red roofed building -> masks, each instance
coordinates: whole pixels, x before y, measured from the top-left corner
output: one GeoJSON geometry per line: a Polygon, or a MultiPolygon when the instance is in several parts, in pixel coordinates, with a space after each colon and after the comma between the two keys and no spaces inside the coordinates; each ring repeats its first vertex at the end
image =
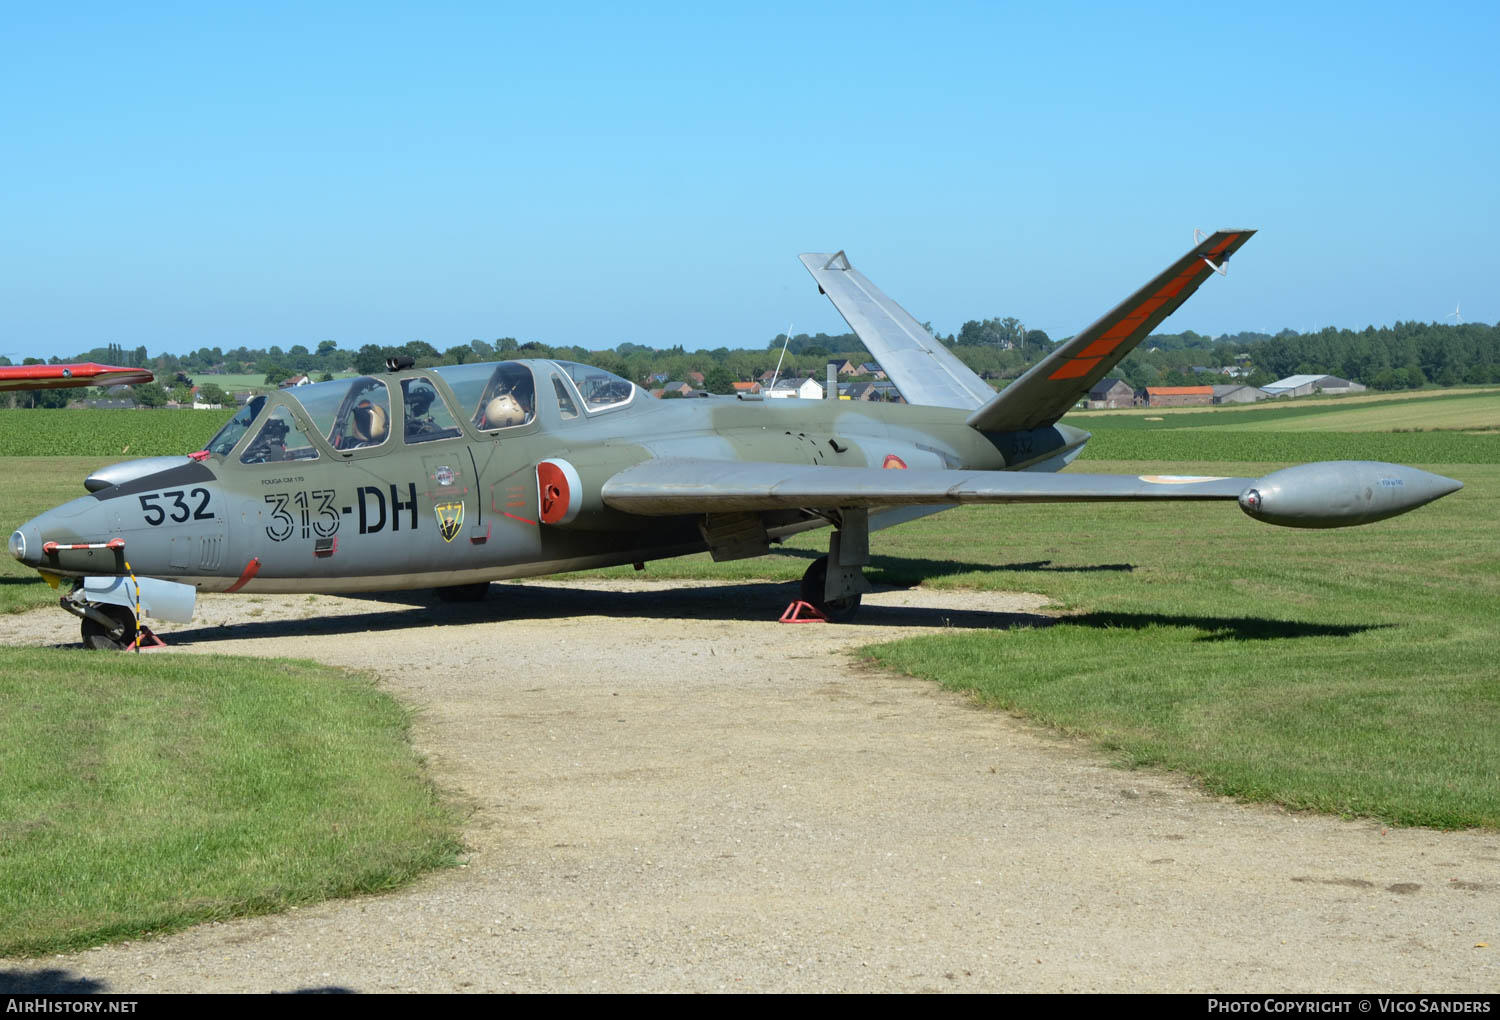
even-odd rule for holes
{"type": "Polygon", "coordinates": [[[1211,405],[1213,400],[1213,386],[1146,387],[1147,405],[1153,407],[1205,406],[1211,405]]]}

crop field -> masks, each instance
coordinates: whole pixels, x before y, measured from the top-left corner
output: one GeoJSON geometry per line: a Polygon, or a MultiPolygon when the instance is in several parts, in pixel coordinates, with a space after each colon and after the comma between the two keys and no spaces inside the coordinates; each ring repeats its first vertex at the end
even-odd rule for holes
{"type": "Polygon", "coordinates": [[[1442,394],[1374,401],[1322,402],[1317,406],[1301,407],[1292,402],[1212,409],[1191,409],[1075,414],[1064,420],[1094,434],[1080,460],[1226,460],[1291,463],[1313,460],[1382,460],[1403,463],[1500,464],[1500,391],[1478,393],[1442,394]]]}
{"type": "Polygon", "coordinates": [[[1440,400],[1395,402],[1346,408],[1332,408],[1294,418],[1279,418],[1245,423],[1236,427],[1243,431],[1356,432],[1393,432],[1447,430],[1500,431],[1500,394],[1451,398],[1440,400]]]}
{"type": "MultiPolygon", "coordinates": [[[[274,385],[266,383],[264,374],[247,373],[237,374],[215,374],[201,373],[193,377],[194,383],[200,385],[213,383],[230,393],[244,391],[265,392],[275,389],[274,385]]],[[[332,373],[335,379],[353,378],[357,373],[332,373]]],[[[321,372],[315,372],[310,375],[315,380],[321,378],[321,372]]]]}
{"type": "Polygon", "coordinates": [[[0,409],[0,458],[13,457],[83,456],[122,459],[137,457],[184,454],[201,449],[234,413],[231,409],[198,411],[177,409],[92,410],[78,409],[35,410],[0,409]]]}

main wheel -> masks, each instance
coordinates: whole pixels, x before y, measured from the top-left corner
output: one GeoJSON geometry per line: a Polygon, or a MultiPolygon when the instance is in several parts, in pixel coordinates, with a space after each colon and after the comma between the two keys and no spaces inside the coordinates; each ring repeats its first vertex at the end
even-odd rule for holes
{"type": "Polygon", "coordinates": [[[82,641],[85,647],[98,650],[122,650],[134,643],[136,630],[136,619],[132,610],[123,606],[104,604],[93,607],[115,622],[115,627],[109,628],[89,617],[83,617],[81,625],[82,641]]]}
{"type": "Polygon", "coordinates": [[[444,602],[457,603],[477,602],[484,600],[487,596],[490,586],[490,582],[477,582],[468,584],[445,587],[435,589],[439,599],[444,602]]]}
{"type": "Polygon", "coordinates": [[[846,622],[854,617],[862,603],[862,594],[855,593],[831,600],[826,599],[825,594],[828,559],[826,555],[814,561],[805,572],[801,582],[801,600],[813,606],[832,622],[846,622]]]}

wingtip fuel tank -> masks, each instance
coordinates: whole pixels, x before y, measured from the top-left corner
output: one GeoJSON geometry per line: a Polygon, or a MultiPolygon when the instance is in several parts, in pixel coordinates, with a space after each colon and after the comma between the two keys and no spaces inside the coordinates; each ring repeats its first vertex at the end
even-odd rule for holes
{"type": "Polygon", "coordinates": [[[1410,511],[1462,488],[1463,482],[1415,468],[1382,462],[1362,461],[1339,461],[1304,464],[1282,469],[1260,478],[1239,496],[1239,506],[1249,516],[1264,523],[1303,528],[1336,528],[1371,523],[1410,511]]]}

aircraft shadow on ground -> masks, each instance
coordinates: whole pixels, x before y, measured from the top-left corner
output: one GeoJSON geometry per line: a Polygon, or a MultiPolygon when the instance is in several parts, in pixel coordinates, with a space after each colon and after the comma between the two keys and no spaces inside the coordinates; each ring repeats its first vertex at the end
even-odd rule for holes
{"type": "MultiPolygon", "coordinates": [[[[0,969],[0,994],[19,995],[68,995],[129,994],[111,990],[106,982],[82,976],[62,968],[22,969],[0,969]]],[[[346,987],[331,985],[294,989],[293,994],[351,994],[354,990],[346,987]]]]}
{"type": "Polygon", "coordinates": [[[83,995],[108,993],[108,987],[104,982],[82,976],[62,968],[44,968],[35,970],[19,969],[0,969],[0,994],[20,995],[25,994],[83,995]]]}
{"type": "MultiPolygon", "coordinates": [[[[493,585],[488,600],[476,603],[443,603],[431,592],[406,592],[364,597],[376,605],[401,607],[307,619],[253,621],[221,626],[190,626],[163,635],[172,646],[189,647],[245,638],[269,638],[367,631],[381,631],[513,620],[539,620],[594,616],[664,620],[774,621],[798,594],[797,582],[760,583],[625,592],[555,586],[493,585]]],[[[840,626],[983,629],[998,630],[1052,625],[1056,619],[1040,614],[932,607],[886,606],[867,601],[854,621],[840,626]]],[[[205,599],[200,616],[212,617],[212,601],[205,599]]]]}
{"type": "Polygon", "coordinates": [[[1055,618],[1053,622],[1059,625],[1082,626],[1104,630],[1143,630],[1150,627],[1190,628],[1202,632],[1196,641],[1237,641],[1327,637],[1349,637],[1368,631],[1386,629],[1393,624],[1348,625],[1284,620],[1259,617],[1220,617],[1140,613],[1095,612],[1055,618]]]}

